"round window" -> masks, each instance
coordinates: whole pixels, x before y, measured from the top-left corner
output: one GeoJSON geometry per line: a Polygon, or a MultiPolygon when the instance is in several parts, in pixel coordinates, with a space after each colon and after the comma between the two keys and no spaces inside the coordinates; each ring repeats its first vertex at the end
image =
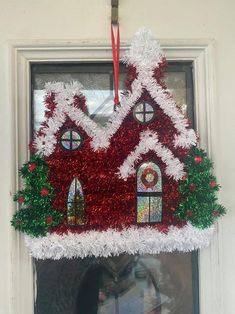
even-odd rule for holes
{"type": "Polygon", "coordinates": [[[75,150],[79,148],[82,142],[82,139],[79,133],[78,132],[71,129],[67,130],[62,134],[61,139],[60,141],[63,148],[67,150],[75,150]]]}
{"type": "Polygon", "coordinates": [[[155,116],[155,112],[153,106],[148,103],[143,102],[141,103],[137,103],[134,108],[133,111],[133,115],[135,119],[139,122],[144,124],[147,123],[151,122],[154,118],[155,116]]]}

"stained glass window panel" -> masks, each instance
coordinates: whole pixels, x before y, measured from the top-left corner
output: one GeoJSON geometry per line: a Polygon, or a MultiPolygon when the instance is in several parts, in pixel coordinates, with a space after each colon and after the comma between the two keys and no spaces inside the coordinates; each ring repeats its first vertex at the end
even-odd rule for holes
{"type": "Polygon", "coordinates": [[[152,162],[148,162],[141,164],[141,165],[138,170],[137,175],[137,192],[162,192],[162,180],[160,168],[154,163],[152,162]]]}
{"type": "Polygon", "coordinates": [[[153,119],[154,114],[152,113],[146,113],[145,116],[145,121],[148,122],[153,119]]]}
{"type": "Polygon", "coordinates": [[[146,103],[145,104],[145,108],[146,112],[154,112],[153,108],[150,104],[146,103]]]}
{"type": "Polygon", "coordinates": [[[80,144],[80,142],[78,141],[73,141],[71,142],[72,148],[72,150],[74,150],[78,148],[79,148],[80,144]]]}
{"type": "Polygon", "coordinates": [[[142,113],[136,113],[136,119],[141,122],[144,122],[144,114],[142,113]]]}
{"type": "Polygon", "coordinates": [[[149,222],[149,197],[145,197],[139,196],[137,198],[137,222],[140,223],[144,223],[149,222]]]}
{"type": "Polygon", "coordinates": [[[145,111],[144,110],[144,109],[143,105],[144,107],[143,103],[139,103],[141,104],[136,105],[135,110],[136,113],[141,112],[145,111]]]}
{"type": "Polygon", "coordinates": [[[62,135],[61,139],[64,140],[70,140],[70,135],[71,137],[70,132],[71,131],[67,131],[62,135]]]}
{"type": "Polygon", "coordinates": [[[150,222],[161,222],[162,220],[162,197],[150,197],[150,222]]]}
{"type": "Polygon", "coordinates": [[[85,214],[84,201],[84,197],[82,188],[81,184],[77,178],[75,178],[72,182],[69,189],[67,203],[67,220],[69,225],[81,225],[85,224],[85,214]]]}
{"type": "Polygon", "coordinates": [[[63,140],[62,143],[63,147],[67,150],[70,150],[70,141],[66,140],[63,140]]]}

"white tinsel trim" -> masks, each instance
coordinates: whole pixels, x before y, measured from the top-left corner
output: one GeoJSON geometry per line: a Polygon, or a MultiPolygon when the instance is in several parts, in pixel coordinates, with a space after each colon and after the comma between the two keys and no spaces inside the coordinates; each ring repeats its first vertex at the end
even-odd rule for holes
{"type": "Polygon", "coordinates": [[[76,95],[78,96],[82,94],[81,89],[82,91],[83,87],[81,83],[77,81],[72,81],[72,82],[68,84],[61,82],[49,82],[45,84],[45,88],[47,93],[52,93],[52,92],[56,94],[62,92],[60,91],[66,89],[64,90],[68,91],[68,95],[72,95],[73,93],[74,97],[76,95]]]}
{"type": "Polygon", "coordinates": [[[177,147],[189,148],[197,143],[197,137],[193,129],[187,129],[187,120],[179,110],[169,90],[163,89],[156,81],[153,77],[153,72],[158,66],[164,56],[159,44],[153,37],[151,31],[147,30],[143,28],[137,32],[132,43],[129,51],[124,55],[123,60],[127,64],[135,66],[138,74],[138,81],[141,82],[142,88],[145,87],[150,94],[166,115],[170,117],[175,127],[180,134],[175,136],[174,146],[177,147]]]}
{"type": "Polygon", "coordinates": [[[130,49],[123,57],[122,60],[125,63],[135,66],[136,68],[150,71],[156,68],[162,60],[164,56],[159,44],[154,38],[150,30],[143,28],[142,27],[135,35],[132,41],[130,49]]]}
{"type": "Polygon", "coordinates": [[[166,165],[166,174],[170,177],[177,181],[182,178],[185,174],[184,170],[184,164],[180,162],[179,158],[174,157],[173,153],[166,147],[161,144],[158,140],[157,134],[155,132],[147,130],[140,134],[140,142],[135,148],[127,157],[123,163],[119,168],[119,175],[123,180],[127,179],[131,175],[136,173],[136,169],[135,165],[137,161],[141,160],[142,155],[146,154],[150,151],[154,151],[162,160],[166,165]]]}
{"type": "Polygon", "coordinates": [[[195,132],[191,129],[187,129],[188,123],[184,116],[177,107],[176,103],[172,97],[169,91],[162,88],[161,85],[157,84],[155,80],[148,75],[150,74],[143,73],[143,79],[146,83],[145,87],[150,93],[150,94],[166,115],[170,117],[175,127],[180,134],[175,136],[175,147],[179,147],[188,148],[193,145],[196,145],[197,139],[195,132]]]}
{"type": "Polygon", "coordinates": [[[88,135],[92,139],[91,144],[94,150],[98,150],[109,146],[112,137],[120,127],[124,119],[129,113],[141,95],[143,88],[146,88],[155,101],[161,108],[171,119],[175,127],[178,132],[175,136],[174,143],[175,147],[189,148],[190,146],[195,145],[197,140],[195,132],[187,129],[187,121],[182,114],[177,108],[176,104],[168,91],[164,90],[156,81],[153,77],[153,70],[160,64],[163,55],[157,42],[153,40],[149,31],[143,29],[137,33],[129,51],[124,57],[124,61],[135,66],[137,70],[138,76],[133,82],[131,88],[132,91],[123,96],[121,100],[121,105],[111,116],[105,127],[101,127],[94,122],[79,109],[73,106],[74,95],[81,96],[81,84],[77,82],[72,82],[71,84],[55,83],[47,83],[46,88],[48,93],[55,92],[55,101],[57,105],[52,117],[47,122],[48,126],[41,131],[46,135],[36,137],[34,144],[36,151],[40,154],[48,156],[54,151],[57,141],[55,134],[61,127],[65,121],[67,114],[77,125],[82,127],[88,135]]]}
{"type": "Polygon", "coordinates": [[[74,90],[69,84],[64,85],[63,83],[48,83],[46,87],[47,91],[55,93],[55,101],[57,105],[52,117],[47,120],[48,127],[44,127],[42,130],[43,136],[36,136],[33,144],[37,152],[37,153],[48,156],[54,151],[57,141],[56,136],[57,131],[62,127],[66,119],[66,115],[70,117],[71,120],[75,122],[77,126],[81,126],[92,140],[91,144],[95,151],[101,148],[106,148],[109,146],[110,140],[119,128],[125,117],[126,117],[137,100],[141,96],[142,90],[141,83],[137,80],[133,81],[134,88],[133,93],[129,93],[122,101],[122,106],[118,107],[116,111],[112,115],[105,128],[98,125],[79,108],[74,107],[73,103],[75,95],[81,95],[80,84],[75,85],[75,81],[71,84],[76,86],[74,90]]]}
{"type": "Polygon", "coordinates": [[[186,252],[207,247],[209,244],[214,232],[214,226],[206,229],[199,229],[188,223],[185,227],[181,228],[173,226],[169,229],[168,233],[162,233],[151,227],[140,228],[132,227],[119,231],[111,229],[102,232],[94,231],[90,231],[80,234],[76,234],[70,233],[66,235],[49,234],[45,237],[35,238],[29,236],[25,236],[26,245],[29,249],[32,256],[38,259],[55,259],[81,257],[93,256],[97,257],[101,256],[106,257],[113,255],[118,255],[123,253],[134,254],[157,254],[161,252],[168,252],[179,251],[186,252]]]}

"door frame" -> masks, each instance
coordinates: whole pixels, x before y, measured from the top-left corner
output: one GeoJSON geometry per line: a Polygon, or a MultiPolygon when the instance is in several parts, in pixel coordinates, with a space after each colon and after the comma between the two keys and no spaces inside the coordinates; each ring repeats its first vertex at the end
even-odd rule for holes
{"type": "MultiPolygon", "coordinates": [[[[12,163],[12,174],[11,191],[15,192],[20,184],[18,176],[18,166],[23,164],[29,158],[28,147],[30,137],[31,113],[30,115],[31,89],[30,66],[32,62],[44,63],[57,62],[75,62],[108,61],[112,60],[112,53],[110,43],[102,41],[46,41],[24,41],[9,43],[9,63],[11,87],[11,125],[13,137],[12,139],[14,155],[12,163]]],[[[162,39],[159,40],[168,60],[173,61],[192,61],[193,65],[196,129],[200,134],[200,146],[206,150],[213,159],[213,140],[212,136],[215,126],[215,115],[213,109],[215,107],[216,97],[214,65],[214,40],[176,40],[162,39]]],[[[34,310],[34,300],[36,296],[36,277],[34,281],[34,273],[32,259],[25,248],[23,236],[19,232],[9,231],[9,240],[0,239],[0,245],[10,245],[11,260],[10,271],[4,280],[10,280],[9,298],[11,314],[32,314],[34,310]]],[[[218,225],[216,225],[217,231],[210,247],[199,252],[199,288],[200,314],[219,314],[223,312],[222,308],[220,276],[219,245],[219,238],[218,225]]],[[[121,43],[121,53],[128,49],[130,40],[121,43]]],[[[16,209],[14,203],[11,208],[11,215],[16,209]]]]}

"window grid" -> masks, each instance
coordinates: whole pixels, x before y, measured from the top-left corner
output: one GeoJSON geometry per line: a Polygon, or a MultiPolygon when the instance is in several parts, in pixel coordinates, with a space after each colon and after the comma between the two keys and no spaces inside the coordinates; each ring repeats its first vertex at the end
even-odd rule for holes
{"type": "Polygon", "coordinates": [[[133,112],[134,116],[134,117],[137,121],[142,123],[144,124],[148,123],[152,121],[154,117],[154,112],[155,114],[153,107],[151,105],[144,102],[136,105],[133,112]],[[143,106],[143,110],[138,111],[138,106],[139,108],[142,104],[143,106]],[[148,117],[147,119],[149,113],[150,116],[150,114],[152,115],[150,119],[148,117]],[[151,107],[152,110],[148,109],[147,108],[147,107],[151,107]],[[143,119],[140,118],[142,115],[143,119]]]}
{"type": "Polygon", "coordinates": [[[66,130],[62,135],[60,141],[61,143],[63,148],[67,150],[77,150],[81,145],[81,138],[80,134],[76,131],[72,130],[66,130]],[[67,136],[65,135],[68,134],[69,134],[69,137],[67,138],[62,138],[67,136]],[[69,143],[69,147],[66,146],[66,143],[69,143]],[[77,145],[74,145],[75,144],[77,145]]]}

